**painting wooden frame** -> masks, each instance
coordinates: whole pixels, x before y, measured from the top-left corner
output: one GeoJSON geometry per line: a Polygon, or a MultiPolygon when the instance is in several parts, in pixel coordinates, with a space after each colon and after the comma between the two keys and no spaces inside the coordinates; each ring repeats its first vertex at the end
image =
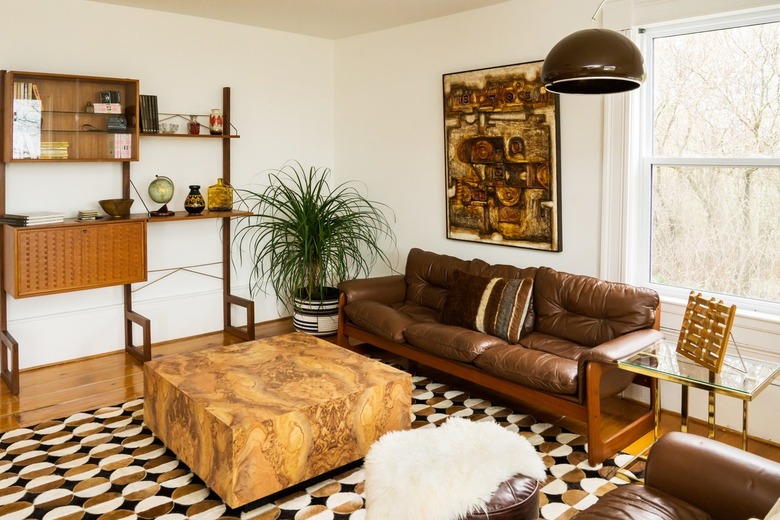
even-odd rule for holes
{"type": "Polygon", "coordinates": [[[562,250],[561,237],[559,119],[558,95],[546,91],[540,79],[542,60],[512,65],[444,74],[443,79],[447,215],[447,238],[558,252],[562,250]]]}

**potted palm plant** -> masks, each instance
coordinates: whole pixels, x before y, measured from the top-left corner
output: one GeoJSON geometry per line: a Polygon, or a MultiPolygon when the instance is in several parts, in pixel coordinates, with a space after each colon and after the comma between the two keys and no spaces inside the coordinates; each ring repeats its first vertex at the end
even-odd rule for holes
{"type": "Polygon", "coordinates": [[[329,182],[330,168],[312,167],[307,170],[298,162],[288,162],[282,168],[268,172],[268,184],[258,189],[236,189],[240,202],[254,215],[243,218],[238,227],[235,239],[238,243],[242,263],[247,257],[251,263],[250,291],[254,297],[258,290],[266,293],[269,283],[279,300],[289,311],[292,307],[295,329],[318,335],[332,334],[337,330],[338,291],[335,287],[340,281],[368,274],[378,259],[392,268],[386,248],[395,249],[395,236],[385,212],[395,216],[386,204],[366,199],[353,181],[342,183],[332,188],[329,182]]]}

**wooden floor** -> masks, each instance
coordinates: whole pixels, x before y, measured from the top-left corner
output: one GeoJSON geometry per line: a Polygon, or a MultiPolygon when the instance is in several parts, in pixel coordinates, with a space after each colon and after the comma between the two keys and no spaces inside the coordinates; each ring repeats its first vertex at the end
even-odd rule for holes
{"type": "MultiPolygon", "coordinates": [[[[4,385],[0,385],[0,432],[24,426],[32,426],[45,421],[68,416],[74,413],[116,404],[142,396],[143,392],[143,372],[141,364],[123,352],[119,352],[21,371],[19,396],[12,395],[4,385]]],[[[153,358],[243,341],[239,338],[219,332],[153,345],[153,358]]],[[[584,424],[561,416],[551,416],[540,410],[529,410],[528,406],[510,402],[500,396],[491,396],[484,389],[468,388],[473,391],[528,412],[538,419],[555,423],[576,433],[585,434],[584,424]]],[[[631,401],[617,400],[603,419],[605,428],[616,428],[620,423],[620,416],[634,413],[638,407],[631,401]]],[[[267,337],[293,331],[289,318],[259,324],[256,328],[257,338],[267,337]]],[[[751,437],[748,450],[780,463],[780,447],[751,437]]],[[[715,439],[736,446],[741,445],[738,433],[717,427],[715,439]]],[[[679,429],[679,416],[669,413],[662,413],[661,432],[679,429]]],[[[639,453],[652,442],[652,434],[648,434],[645,438],[629,447],[628,453],[639,453]]],[[[706,436],[706,424],[692,419],[688,431],[706,436]]],[[[430,376],[440,381],[449,379],[443,374],[430,372],[430,376]]],[[[462,381],[451,380],[461,388],[470,386],[462,381]]],[[[356,351],[367,350],[381,355],[380,351],[356,347],[356,351]]],[[[417,366],[415,370],[425,372],[425,367],[417,366]]]]}

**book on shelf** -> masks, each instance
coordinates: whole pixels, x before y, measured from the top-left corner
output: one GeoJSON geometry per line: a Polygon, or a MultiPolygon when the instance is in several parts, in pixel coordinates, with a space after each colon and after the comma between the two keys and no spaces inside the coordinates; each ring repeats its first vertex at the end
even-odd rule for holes
{"type": "Polygon", "coordinates": [[[111,139],[109,147],[109,155],[117,159],[128,159],[132,157],[132,135],[123,133],[109,134],[110,139],[111,139]]]}
{"type": "Polygon", "coordinates": [[[63,213],[48,211],[38,211],[25,214],[5,214],[0,217],[0,223],[18,226],[30,226],[56,223],[63,222],[65,217],[63,213]]]}
{"type": "Polygon", "coordinates": [[[13,104],[13,110],[12,155],[13,159],[38,159],[41,154],[41,119],[42,105],[40,100],[30,99],[14,99],[13,104]]]}
{"type": "Polygon", "coordinates": [[[141,127],[141,132],[146,133],[159,133],[157,99],[157,95],[139,95],[141,127]]]}
{"type": "Polygon", "coordinates": [[[69,156],[69,142],[65,141],[58,142],[41,142],[40,159],[67,159],[69,156]]]}
{"type": "Polygon", "coordinates": [[[120,103],[91,103],[87,105],[87,110],[88,112],[108,114],[121,114],[123,111],[120,103]]]}
{"type": "Polygon", "coordinates": [[[41,98],[36,84],[31,82],[14,81],[14,98],[21,100],[36,100],[40,101],[41,98]]]}

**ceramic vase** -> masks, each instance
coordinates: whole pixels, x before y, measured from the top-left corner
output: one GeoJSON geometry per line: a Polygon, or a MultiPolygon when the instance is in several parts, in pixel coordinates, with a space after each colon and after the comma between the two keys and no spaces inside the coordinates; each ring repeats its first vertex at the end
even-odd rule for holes
{"type": "Polygon", "coordinates": [[[211,135],[223,135],[223,118],[221,113],[219,109],[212,109],[209,118],[209,127],[211,135]]]}
{"type": "Polygon", "coordinates": [[[232,210],[233,204],[233,189],[230,185],[225,185],[222,178],[218,178],[216,184],[209,187],[207,193],[208,207],[209,211],[227,211],[232,210]]]}
{"type": "Polygon", "coordinates": [[[200,124],[197,120],[197,116],[192,115],[189,122],[187,123],[188,131],[190,135],[200,135],[200,124]]]}
{"type": "Polygon", "coordinates": [[[205,208],[205,201],[200,191],[200,185],[190,185],[189,187],[190,191],[185,200],[184,206],[186,211],[190,214],[200,214],[205,208]]]}

